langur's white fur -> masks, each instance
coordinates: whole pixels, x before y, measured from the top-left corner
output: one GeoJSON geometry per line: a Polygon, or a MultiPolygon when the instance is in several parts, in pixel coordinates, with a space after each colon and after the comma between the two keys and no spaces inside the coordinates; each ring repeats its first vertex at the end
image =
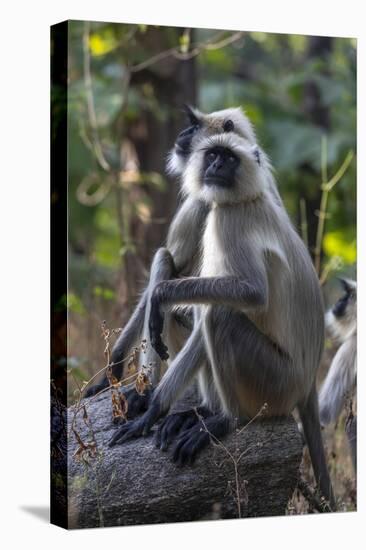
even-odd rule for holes
{"type": "Polygon", "coordinates": [[[331,335],[340,345],[334,357],[325,380],[320,390],[319,399],[320,418],[323,425],[326,425],[332,422],[336,422],[345,405],[347,399],[352,397],[356,385],[357,367],[357,319],[356,297],[357,285],[355,281],[347,280],[349,287],[353,289],[352,296],[348,301],[344,313],[340,316],[335,316],[331,309],[326,315],[326,327],[331,335]]]}

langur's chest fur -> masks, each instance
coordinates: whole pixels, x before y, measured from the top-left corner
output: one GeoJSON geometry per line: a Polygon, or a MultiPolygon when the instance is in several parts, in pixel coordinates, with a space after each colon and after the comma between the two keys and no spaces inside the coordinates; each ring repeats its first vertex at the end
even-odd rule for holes
{"type": "Polygon", "coordinates": [[[202,243],[202,248],[201,277],[210,277],[240,276],[240,260],[244,257],[249,250],[247,245],[249,240],[256,241],[260,240],[259,233],[256,237],[256,230],[254,224],[250,220],[254,221],[253,208],[240,205],[235,206],[224,206],[214,207],[209,214],[207,220],[202,243]]]}
{"type": "Polygon", "coordinates": [[[227,274],[225,268],[225,262],[224,241],[223,236],[220,231],[220,229],[215,211],[211,211],[208,217],[204,234],[203,241],[201,275],[203,277],[210,277],[223,276],[227,274]]]}

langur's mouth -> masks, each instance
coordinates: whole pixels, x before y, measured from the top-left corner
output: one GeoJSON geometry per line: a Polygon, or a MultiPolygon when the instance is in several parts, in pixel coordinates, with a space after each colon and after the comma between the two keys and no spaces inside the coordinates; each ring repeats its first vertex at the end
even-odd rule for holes
{"type": "Polygon", "coordinates": [[[211,176],[210,177],[206,177],[204,180],[204,185],[210,186],[214,186],[223,187],[227,188],[232,186],[232,181],[226,179],[221,177],[215,176],[216,177],[211,176]]]}

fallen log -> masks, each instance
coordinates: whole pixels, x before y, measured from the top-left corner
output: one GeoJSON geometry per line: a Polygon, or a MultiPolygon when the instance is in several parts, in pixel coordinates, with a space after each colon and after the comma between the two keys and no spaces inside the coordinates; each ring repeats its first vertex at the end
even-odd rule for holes
{"type": "MultiPolygon", "coordinates": [[[[106,392],[90,402],[86,399],[87,411],[86,419],[80,412],[75,422],[76,434],[71,430],[68,447],[68,527],[75,528],[145,524],[227,518],[282,515],[286,513],[287,503],[297,484],[302,453],[302,441],[293,418],[258,419],[224,439],[221,445],[213,444],[198,457],[194,466],[179,468],[171,461],[169,452],[163,453],[155,448],[152,436],[131,441],[121,446],[108,447],[108,442],[116,428],[112,421],[110,393],[106,392]],[[87,447],[83,451],[80,441],[87,447]]],[[[76,410],[71,406],[68,411],[68,424],[69,428],[76,410]]],[[[186,408],[186,400],[176,408],[186,408]]]]}

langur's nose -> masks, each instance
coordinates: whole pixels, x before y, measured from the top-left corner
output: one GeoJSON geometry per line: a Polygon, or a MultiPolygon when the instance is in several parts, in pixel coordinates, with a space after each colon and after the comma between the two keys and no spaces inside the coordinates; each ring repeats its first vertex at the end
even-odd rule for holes
{"type": "Polygon", "coordinates": [[[220,170],[223,166],[223,162],[221,158],[219,156],[214,162],[213,167],[215,171],[220,170]]]}

